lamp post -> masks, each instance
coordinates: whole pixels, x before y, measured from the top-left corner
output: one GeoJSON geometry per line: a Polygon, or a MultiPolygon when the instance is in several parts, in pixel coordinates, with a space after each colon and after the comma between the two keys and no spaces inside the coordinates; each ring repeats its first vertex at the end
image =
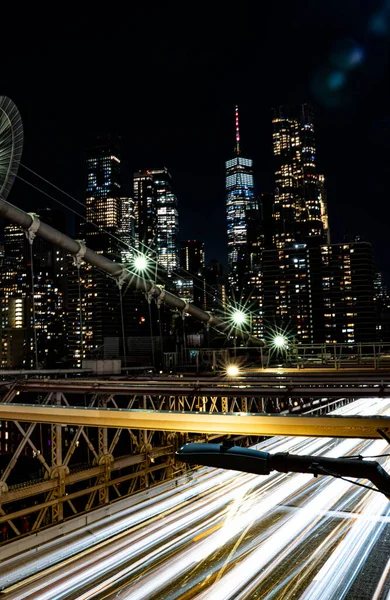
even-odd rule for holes
{"type": "MultiPolygon", "coordinates": [[[[144,275],[148,275],[148,270],[150,277],[151,265],[151,260],[145,255],[140,253],[133,259],[133,266],[135,271],[144,275]]],[[[152,321],[151,302],[151,298],[150,294],[146,294],[148,305],[149,318],[150,326],[151,348],[152,354],[152,364],[155,369],[155,351],[154,342],[152,321]]]]}
{"type": "MultiPolygon", "coordinates": [[[[238,309],[235,309],[231,316],[231,319],[234,325],[235,331],[236,332],[237,327],[238,328],[242,328],[247,322],[247,315],[242,311],[238,309]]],[[[234,356],[236,356],[236,334],[235,332],[234,335],[234,356]]]]}

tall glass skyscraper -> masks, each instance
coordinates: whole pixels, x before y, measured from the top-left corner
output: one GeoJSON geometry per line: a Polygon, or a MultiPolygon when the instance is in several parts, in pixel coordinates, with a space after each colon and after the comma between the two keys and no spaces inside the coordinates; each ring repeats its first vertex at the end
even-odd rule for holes
{"type": "Polygon", "coordinates": [[[90,149],[86,163],[87,170],[86,193],[86,217],[87,221],[94,223],[100,228],[105,229],[107,233],[99,231],[96,227],[88,226],[87,231],[87,243],[95,251],[118,255],[119,250],[116,240],[110,234],[117,235],[120,223],[120,158],[118,144],[116,138],[107,138],[99,138],[94,146],[90,149]]]}
{"type": "Polygon", "coordinates": [[[167,272],[170,275],[179,268],[180,259],[179,261],[180,245],[179,236],[178,205],[177,198],[172,189],[172,178],[170,173],[167,168],[150,170],[150,173],[153,179],[157,196],[157,246],[158,262],[167,272]]]}
{"type": "Polygon", "coordinates": [[[122,243],[120,251],[122,262],[130,262],[134,253],[135,239],[134,216],[134,200],[129,197],[120,197],[120,209],[119,230],[118,228],[119,237],[122,243]]]}
{"type": "Polygon", "coordinates": [[[135,237],[137,250],[146,253],[155,252],[157,248],[157,195],[155,183],[150,171],[147,170],[134,173],[133,180],[134,213],[135,219],[135,237]]]}
{"type": "MultiPolygon", "coordinates": [[[[119,310],[119,294],[117,289],[105,274],[82,261],[80,268],[71,263],[68,269],[68,330],[69,349],[74,366],[81,366],[83,358],[96,357],[104,346],[106,337],[119,336],[120,331],[119,310]]],[[[85,239],[87,246],[97,252],[105,255],[117,262],[121,261],[120,226],[121,206],[120,171],[120,158],[118,140],[110,136],[100,138],[89,148],[86,160],[86,224],[81,224],[80,237],[85,239]]]]}
{"type": "Polygon", "coordinates": [[[235,156],[230,160],[226,161],[226,203],[228,250],[229,282],[232,290],[238,292],[242,286],[244,273],[249,268],[250,260],[251,223],[257,210],[257,204],[254,191],[252,160],[241,156],[238,106],[235,106],[235,129],[236,133],[235,156]]]}

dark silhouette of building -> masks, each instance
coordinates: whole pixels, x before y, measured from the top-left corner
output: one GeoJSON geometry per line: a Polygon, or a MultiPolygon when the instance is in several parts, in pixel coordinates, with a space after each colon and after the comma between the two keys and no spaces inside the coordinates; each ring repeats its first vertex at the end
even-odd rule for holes
{"type": "Polygon", "coordinates": [[[361,342],[371,342],[375,340],[375,322],[374,277],[372,247],[368,242],[355,242],[320,246],[304,244],[295,244],[281,249],[265,250],[262,256],[264,329],[271,331],[276,328],[287,332],[299,343],[340,343],[353,344],[361,342]]]}

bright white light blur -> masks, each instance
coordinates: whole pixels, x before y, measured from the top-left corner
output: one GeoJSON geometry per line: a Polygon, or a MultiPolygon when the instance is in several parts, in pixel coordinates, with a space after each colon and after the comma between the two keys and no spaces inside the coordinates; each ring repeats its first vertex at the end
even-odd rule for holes
{"type": "Polygon", "coordinates": [[[237,376],[239,373],[239,368],[235,365],[229,365],[226,370],[227,374],[227,375],[232,376],[237,376]]]}
{"type": "Polygon", "coordinates": [[[273,340],[273,343],[275,347],[280,348],[284,347],[287,345],[287,341],[286,338],[281,335],[276,335],[273,340]]]}
{"type": "Polygon", "coordinates": [[[246,322],[246,316],[242,311],[238,311],[238,310],[234,312],[232,316],[232,319],[235,324],[242,324],[246,322]]]}
{"type": "MultiPolygon", "coordinates": [[[[118,600],[141,600],[151,596],[167,597],[185,581],[181,594],[192,594],[200,600],[237,600],[250,597],[273,584],[273,598],[288,596],[299,577],[299,597],[303,600],[335,600],[347,595],[358,574],[367,566],[366,559],[390,520],[388,501],[384,495],[355,488],[348,482],[328,477],[322,478],[321,484],[309,474],[286,474],[272,472],[265,476],[203,467],[188,479],[179,479],[179,485],[133,505],[121,508],[119,512],[94,523],[93,532],[86,527],[64,535],[63,539],[47,541],[33,557],[27,553],[9,558],[0,573],[0,588],[35,575],[29,583],[23,583],[23,587],[7,593],[11,600],[34,597],[38,600],[56,600],[71,592],[80,600],[106,594],[120,583],[123,587],[117,594],[118,600]],[[70,562],[65,559],[79,552],[79,559],[70,562]],[[55,561],[56,571],[42,571],[55,561]]],[[[256,445],[256,449],[305,455],[319,454],[333,458],[359,453],[366,457],[386,453],[386,440],[311,438],[300,436],[295,438],[273,437],[256,445]]],[[[364,398],[331,412],[336,415],[390,415],[390,398],[364,398]]],[[[387,565],[379,582],[367,583],[377,588],[374,597],[383,596],[388,570],[387,565]]],[[[390,459],[381,464],[390,472],[390,459]]]]}
{"type": "Polygon", "coordinates": [[[134,260],[134,266],[136,269],[140,271],[144,271],[148,266],[148,261],[146,257],[142,255],[138,255],[134,260]]]}

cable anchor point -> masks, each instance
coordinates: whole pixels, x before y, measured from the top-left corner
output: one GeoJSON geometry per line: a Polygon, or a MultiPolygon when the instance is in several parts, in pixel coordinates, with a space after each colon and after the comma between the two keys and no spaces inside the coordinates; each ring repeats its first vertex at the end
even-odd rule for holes
{"type": "Polygon", "coordinates": [[[31,245],[32,245],[35,238],[38,230],[40,226],[40,219],[38,214],[34,213],[29,213],[27,214],[31,217],[32,221],[29,227],[25,230],[25,234],[31,245]]]}

